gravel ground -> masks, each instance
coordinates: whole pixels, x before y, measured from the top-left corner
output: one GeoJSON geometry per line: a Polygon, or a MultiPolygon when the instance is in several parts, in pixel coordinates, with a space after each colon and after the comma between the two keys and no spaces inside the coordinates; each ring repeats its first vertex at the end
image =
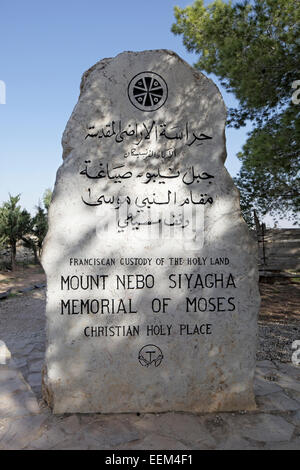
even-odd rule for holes
{"type": "Polygon", "coordinates": [[[259,329],[259,337],[257,355],[257,360],[277,360],[281,362],[291,362],[292,351],[292,342],[300,339],[300,283],[275,283],[273,284],[260,284],[261,298],[261,308],[258,321],[259,329]]]}

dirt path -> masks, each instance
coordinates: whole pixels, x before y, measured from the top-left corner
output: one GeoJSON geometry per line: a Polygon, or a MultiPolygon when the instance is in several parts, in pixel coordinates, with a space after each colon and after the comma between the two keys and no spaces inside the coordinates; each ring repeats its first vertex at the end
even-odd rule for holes
{"type": "Polygon", "coordinates": [[[19,267],[14,272],[10,271],[0,271],[0,294],[1,294],[11,289],[11,294],[16,293],[21,290],[37,285],[42,284],[46,282],[46,277],[42,267],[39,265],[29,265],[27,268],[19,267]]]}

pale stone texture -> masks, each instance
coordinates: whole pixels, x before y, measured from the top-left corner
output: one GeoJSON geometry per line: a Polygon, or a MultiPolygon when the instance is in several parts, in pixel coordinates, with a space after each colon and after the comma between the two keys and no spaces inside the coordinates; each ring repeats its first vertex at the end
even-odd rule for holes
{"type": "Polygon", "coordinates": [[[25,448],[40,437],[44,430],[44,424],[47,418],[47,416],[40,414],[35,415],[23,416],[2,419],[0,419],[0,450],[19,450],[25,448]]]}
{"type": "MultiPolygon", "coordinates": [[[[255,408],[253,389],[259,296],[257,282],[256,246],[240,213],[238,192],[224,166],[226,155],[224,130],[226,111],[221,95],[212,81],[196,71],[171,51],[160,50],[136,53],[126,52],[113,59],[103,59],[84,74],[81,85],[81,93],[63,136],[64,162],[58,171],[49,217],[49,229],[44,246],[42,262],[47,275],[47,347],[44,374],[44,396],[55,413],[80,412],[154,412],[171,411],[209,412],[255,408]],[[65,302],[75,300],[123,299],[128,312],[130,299],[135,313],[75,313],[70,315],[61,313],[61,298],[65,302]],[[154,83],[158,76],[160,103],[145,110],[135,100],[131,85],[143,71],[154,83]],[[108,275],[105,288],[91,289],[62,290],[61,276],[87,276],[108,275]],[[206,274],[228,277],[231,272],[235,283],[228,287],[218,284],[188,287],[184,277],[182,287],[178,286],[178,274],[201,275],[203,283],[206,274]],[[125,326],[140,327],[139,336],[84,336],[84,328],[125,326]],[[116,289],[116,276],[129,275],[154,275],[155,287],[116,289]],[[116,265],[70,266],[70,258],[85,259],[116,259],[116,265]],[[179,334],[180,324],[188,325],[193,332],[195,325],[210,324],[211,334],[179,334]],[[122,266],[119,260],[124,257],[151,258],[151,266],[122,266]],[[171,298],[165,313],[152,313],[153,298],[171,298]],[[171,335],[146,336],[147,325],[155,325],[167,331],[166,325],[172,325],[171,335]],[[200,311],[187,311],[187,298],[200,300],[200,311]],[[188,265],[188,258],[207,258],[201,265],[188,265]],[[181,257],[184,265],[171,266],[168,258],[181,257]],[[229,265],[215,265],[215,258],[229,258],[229,265]],[[160,349],[163,356],[161,362],[151,362],[154,356],[157,360],[160,349]],[[172,274],[177,283],[176,288],[168,278],[172,274]],[[148,353],[149,345],[155,345],[154,353],[148,353]],[[164,266],[155,264],[163,256],[164,266]],[[219,308],[215,307],[219,297],[219,308]]],[[[143,89],[143,82],[135,82],[143,89]]]]}
{"type": "Polygon", "coordinates": [[[257,405],[260,410],[269,411],[281,411],[288,410],[292,411],[300,409],[300,402],[293,399],[288,396],[283,392],[279,391],[280,392],[271,393],[267,395],[257,397],[257,405]]]}
{"type": "Polygon", "coordinates": [[[292,437],[295,427],[291,424],[283,417],[269,414],[261,414],[248,414],[239,416],[235,415],[231,416],[224,415],[224,419],[229,425],[226,431],[229,435],[234,434],[244,439],[249,439],[263,443],[268,442],[274,442],[289,441],[292,437]]]}
{"type": "Polygon", "coordinates": [[[36,398],[28,384],[25,381],[22,375],[15,365],[14,361],[11,359],[7,365],[0,365],[0,419],[13,417],[24,416],[33,414],[37,414],[40,412],[36,398]]]}
{"type": "Polygon", "coordinates": [[[4,365],[9,363],[11,359],[11,354],[5,343],[1,339],[0,344],[0,364],[4,365]]]}

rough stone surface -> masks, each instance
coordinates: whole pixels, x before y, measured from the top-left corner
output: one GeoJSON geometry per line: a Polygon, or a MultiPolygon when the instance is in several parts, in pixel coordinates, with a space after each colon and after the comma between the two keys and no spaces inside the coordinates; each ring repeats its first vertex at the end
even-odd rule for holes
{"type": "Polygon", "coordinates": [[[0,419],[0,450],[20,450],[32,445],[33,442],[37,441],[44,431],[44,425],[48,415],[38,414],[39,415],[23,416],[5,419],[0,419]]]}
{"type": "Polygon", "coordinates": [[[277,411],[288,410],[292,411],[300,409],[300,402],[297,401],[291,398],[281,391],[273,393],[266,395],[257,397],[257,402],[259,409],[262,409],[266,411],[277,411]]]}
{"type": "MultiPolygon", "coordinates": [[[[172,52],[161,50],[119,54],[115,59],[103,59],[84,74],[79,101],[74,109],[63,136],[64,162],[58,171],[49,217],[49,227],[42,260],[47,276],[47,348],[43,383],[44,397],[56,413],[83,412],[157,412],[174,411],[207,412],[255,408],[253,389],[259,298],[257,283],[256,246],[240,213],[238,192],[224,166],[226,155],[224,131],[226,111],[221,95],[212,81],[196,71],[172,52]],[[146,260],[144,265],[125,265],[125,258],[146,260]],[[154,326],[159,334],[152,334],[154,326]]],[[[36,371],[32,371],[31,379],[36,383],[36,371]]]]}
{"type": "Polygon", "coordinates": [[[295,427],[289,423],[283,417],[269,414],[248,414],[250,415],[232,416],[228,416],[224,418],[229,424],[228,432],[231,434],[234,433],[239,435],[244,439],[250,439],[254,441],[258,441],[262,443],[271,441],[274,442],[289,441],[292,437],[295,427]]]}
{"type": "Polygon", "coordinates": [[[35,414],[39,414],[39,409],[37,400],[30,387],[26,382],[20,372],[16,367],[14,361],[11,359],[7,365],[0,365],[0,419],[5,418],[35,414]]]}

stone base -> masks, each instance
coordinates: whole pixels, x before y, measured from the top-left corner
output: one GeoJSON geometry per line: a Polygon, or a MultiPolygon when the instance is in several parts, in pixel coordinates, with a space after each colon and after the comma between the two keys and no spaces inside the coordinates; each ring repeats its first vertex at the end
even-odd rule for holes
{"type": "Polygon", "coordinates": [[[163,413],[173,411],[178,412],[201,413],[227,412],[242,411],[255,411],[257,407],[255,400],[255,396],[252,387],[242,392],[236,393],[222,391],[214,393],[200,393],[194,397],[188,396],[173,402],[171,400],[157,399],[157,395],[154,392],[153,399],[133,396],[131,402],[119,396],[112,397],[110,400],[104,397],[103,402],[95,403],[95,400],[91,399],[81,391],[77,394],[73,392],[64,391],[57,386],[54,392],[46,373],[47,368],[44,366],[43,371],[42,388],[43,398],[54,414],[75,413],[101,413],[105,414],[112,413],[163,413]]]}

